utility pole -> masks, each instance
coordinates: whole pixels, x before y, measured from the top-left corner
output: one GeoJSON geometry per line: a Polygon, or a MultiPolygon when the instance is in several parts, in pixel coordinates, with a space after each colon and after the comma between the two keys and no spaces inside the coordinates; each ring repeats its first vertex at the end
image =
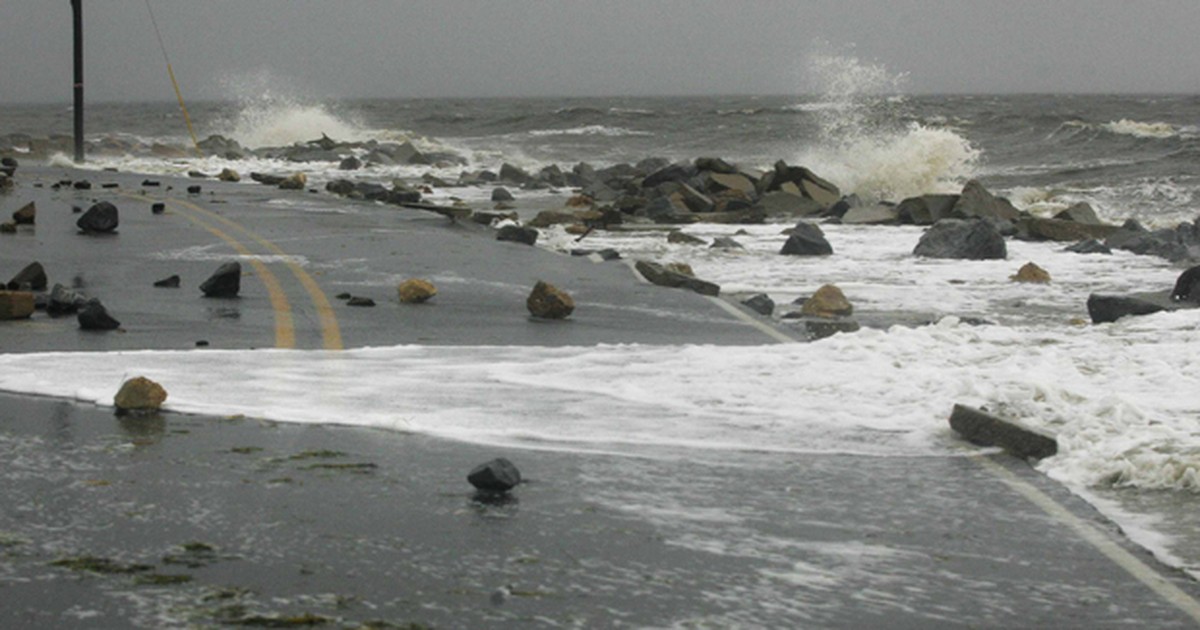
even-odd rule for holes
{"type": "Polygon", "coordinates": [[[84,137],[83,61],[82,0],[71,0],[74,22],[74,161],[79,164],[84,161],[84,137]]]}

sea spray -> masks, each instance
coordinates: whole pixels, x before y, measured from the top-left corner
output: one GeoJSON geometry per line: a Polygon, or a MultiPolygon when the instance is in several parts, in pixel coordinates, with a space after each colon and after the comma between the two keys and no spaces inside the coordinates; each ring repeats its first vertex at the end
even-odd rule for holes
{"type": "Polygon", "coordinates": [[[820,106],[806,109],[816,116],[820,126],[820,138],[816,145],[805,150],[798,160],[839,185],[844,192],[852,192],[867,200],[895,200],[931,192],[955,192],[974,173],[982,153],[952,128],[906,121],[907,99],[897,94],[907,75],[892,73],[882,65],[865,63],[850,55],[814,54],[809,59],[809,72],[821,91],[820,106]]]}

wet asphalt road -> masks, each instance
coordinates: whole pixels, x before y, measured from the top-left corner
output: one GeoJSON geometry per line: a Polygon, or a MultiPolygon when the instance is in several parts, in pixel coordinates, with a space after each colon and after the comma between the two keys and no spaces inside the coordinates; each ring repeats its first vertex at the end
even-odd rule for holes
{"type": "MultiPolygon", "coordinates": [[[[651,458],[496,449],[395,432],[167,414],[143,419],[117,418],[110,409],[18,395],[0,395],[0,628],[200,627],[305,624],[323,627],[835,627],[858,628],[1194,627],[1196,583],[1160,566],[1087,505],[1021,462],[1004,456],[897,458],[682,452],[651,458]],[[480,502],[464,481],[471,466],[501,454],[515,461],[529,480],[507,502],[480,502]],[[1138,577],[1111,559],[1123,553],[1150,573],[1138,577]],[[1034,504],[1039,495],[1063,512],[1034,504]]],[[[19,171],[19,190],[0,200],[3,217],[30,198],[38,201],[37,227],[0,237],[0,275],[9,276],[31,259],[43,262],[51,278],[104,301],[124,331],[84,334],[70,317],[0,323],[0,352],[193,348],[199,339],[219,348],[327,348],[403,344],[446,344],[771,343],[773,339],[699,295],[643,285],[619,262],[598,263],[493,240],[487,229],[428,213],[206,180],[198,197],[182,192],[193,181],[158,178],[175,190],[141,188],[141,176],[90,172],[92,183],[120,182],[120,190],[54,191],[47,187],[65,175],[56,169],[19,171]],[[567,323],[530,320],[523,301],[537,278],[572,292],[578,309],[567,323]],[[71,206],[109,198],[122,208],[120,235],[99,238],[76,234],[71,206]],[[196,286],[215,268],[239,254],[247,273],[238,300],[204,299],[196,286]],[[407,277],[429,277],[441,291],[432,304],[399,305],[394,286],[407,277]],[[342,292],[376,299],[375,308],[348,307],[334,296],[342,292]],[[150,284],[174,273],[184,278],[180,289],[155,289],[150,284]],[[168,212],[152,216],[148,200],[124,195],[168,200],[168,212]]]]}

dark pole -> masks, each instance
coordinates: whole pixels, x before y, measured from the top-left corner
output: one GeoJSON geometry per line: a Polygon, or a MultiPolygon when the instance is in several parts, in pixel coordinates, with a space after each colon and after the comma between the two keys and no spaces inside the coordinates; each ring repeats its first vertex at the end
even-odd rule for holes
{"type": "Polygon", "coordinates": [[[84,162],[84,146],[83,137],[84,133],[83,94],[83,30],[81,0],[71,0],[74,22],[74,159],[76,163],[84,162]]]}

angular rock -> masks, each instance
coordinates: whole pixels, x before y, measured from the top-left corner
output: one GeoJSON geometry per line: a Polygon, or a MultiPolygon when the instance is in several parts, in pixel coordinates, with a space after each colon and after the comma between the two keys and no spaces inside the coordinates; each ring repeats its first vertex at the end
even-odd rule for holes
{"type": "Polygon", "coordinates": [[[652,284],[674,288],[684,288],[704,295],[715,296],[719,295],[720,289],[719,285],[699,279],[687,274],[667,268],[660,264],[644,260],[635,262],[635,269],[652,284]]]}
{"type": "Polygon", "coordinates": [[[1138,294],[1126,296],[1099,294],[1094,293],[1088,296],[1087,305],[1088,313],[1094,324],[1114,322],[1123,317],[1134,315],[1145,315],[1170,310],[1170,305],[1164,303],[1152,294],[1138,294]]]}
{"type": "Polygon", "coordinates": [[[678,230],[668,233],[667,238],[667,242],[673,244],[698,245],[706,245],[708,242],[703,239],[687,233],[678,230]]]}
{"type": "Polygon", "coordinates": [[[964,187],[952,212],[957,218],[974,218],[997,219],[1007,221],[1014,221],[1019,218],[1020,214],[1006,199],[994,196],[977,180],[969,180],[964,187]]]}
{"type": "Polygon", "coordinates": [[[284,179],[277,186],[282,190],[303,190],[307,184],[307,176],[303,173],[296,173],[284,179]]]}
{"type": "Polygon", "coordinates": [[[104,331],[115,330],[120,327],[120,322],[111,316],[99,300],[92,298],[78,311],[77,320],[81,329],[92,331],[104,331]]]}
{"type": "Polygon", "coordinates": [[[220,298],[228,298],[237,297],[240,290],[240,282],[242,274],[242,269],[240,263],[235,261],[223,264],[207,279],[199,286],[205,297],[220,298]]]}
{"type": "Polygon", "coordinates": [[[76,224],[79,229],[86,233],[113,233],[119,225],[119,212],[117,207],[108,201],[101,201],[90,207],[78,220],[76,224]]]}
{"type": "Polygon", "coordinates": [[[1200,303],[1200,266],[1195,266],[1186,270],[1178,277],[1171,294],[1172,300],[1200,303]]]}
{"type": "Polygon", "coordinates": [[[953,210],[959,199],[959,195],[931,194],[904,199],[897,207],[900,222],[904,224],[925,225],[932,225],[942,219],[951,217],[953,210]]]}
{"type": "Polygon", "coordinates": [[[527,299],[526,306],[533,317],[544,319],[563,319],[569,316],[574,310],[574,302],[570,295],[548,283],[542,281],[538,281],[527,299]]]}
{"type": "Polygon", "coordinates": [[[707,171],[718,174],[737,174],[737,168],[728,162],[720,158],[712,157],[699,157],[693,162],[698,171],[707,171]]]}
{"type": "Polygon", "coordinates": [[[165,203],[161,202],[156,202],[151,205],[151,210],[152,214],[158,215],[164,213],[166,208],[165,203]]]}
{"type": "Polygon", "coordinates": [[[181,285],[181,279],[179,275],[173,275],[169,277],[155,282],[152,285],[159,288],[179,288],[181,285]]]}
{"type": "Polygon", "coordinates": [[[1026,283],[1039,283],[1043,284],[1051,282],[1051,277],[1049,273],[1039,266],[1032,262],[1028,262],[1020,268],[1016,274],[1010,277],[1011,281],[1026,283]]]}
{"type": "Polygon", "coordinates": [[[659,224],[684,224],[696,222],[700,218],[689,210],[683,202],[681,196],[674,196],[670,197],[664,196],[652,200],[642,211],[645,216],[659,224]]]}
{"type": "Polygon", "coordinates": [[[1024,217],[1017,221],[1018,232],[1031,240],[1047,240],[1067,242],[1074,242],[1083,240],[1105,238],[1116,232],[1120,228],[1111,225],[1086,223],[1059,219],[1048,219],[1033,217],[1024,217]]]}
{"type": "Polygon", "coordinates": [[[710,247],[710,249],[746,249],[743,245],[731,237],[716,237],[710,247]]]}
{"type": "Polygon", "coordinates": [[[774,165],[774,170],[763,177],[764,192],[770,192],[779,190],[792,191],[816,202],[824,210],[836,203],[842,196],[837,186],[821,178],[807,168],[790,166],[781,160],[774,165]]]}
{"type": "Polygon", "coordinates": [[[1099,218],[1092,207],[1087,202],[1078,202],[1055,215],[1053,219],[1092,225],[1103,225],[1103,223],[1099,218]]]}
{"type": "Polygon", "coordinates": [[[237,183],[241,181],[241,175],[236,171],[229,168],[224,168],[218,175],[217,177],[220,181],[237,183]]]}
{"type": "Polygon", "coordinates": [[[499,173],[499,179],[504,181],[511,182],[523,185],[533,181],[534,179],[529,173],[520,168],[505,162],[501,167],[499,173]]]}
{"type": "Polygon", "coordinates": [[[65,287],[61,284],[56,283],[52,288],[48,297],[46,309],[48,314],[54,317],[76,313],[86,304],[88,300],[80,294],[65,287]]]}
{"type": "Polygon", "coordinates": [[[719,172],[709,172],[704,176],[705,190],[711,193],[733,190],[741,192],[750,197],[756,196],[757,192],[755,182],[747,176],[734,171],[729,173],[719,172]]]}
{"type": "Polygon", "coordinates": [[[9,234],[16,233],[17,229],[16,224],[12,222],[4,222],[0,224],[0,233],[7,233],[9,234]]]}
{"type": "Polygon", "coordinates": [[[842,223],[849,225],[894,225],[899,223],[899,212],[897,207],[884,204],[877,204],[870,206],[859,206],[848,208],[842,217],[842,223]]]}
{"type": "Polygon", "coordinates": [[[536,243],[539,234],[537,229],[515,225],[506,225],[498,230],[496,239],[499,241],[508,241],[521,243],[532,246],[536,243]]]}
{"type": "Polygon", "coordinates": [[[508,492],[521,482],[521,474],[515,465],[506,458],[498,458],[477,466],[468,473],[467,480],[472,486],[481,491],[501,493],[508,492]]]}
{"type": "Polygon", "coordinates": [[[840,289],[833,284],[826,284],[821,287],[810,297],[804,301],[801,311],[802,315],[813,317],[828,318],[833,318],[849,316],[853,313],[853,307],[840,289]]]}
{"type": "Polygon", "coordinates": [[[29,318],[35,310],[35,301],[33,293],[26,291],[8,291],[0,290],[0,321],[24,319],[29,318]]]}
{"type": "Polygon", "coordinates": [[[772,191],[764,194],[758,202],[768,216],[792,217],[813,216],[821,213],[824,209],[820,204],[799,194],[783,191],[772,191]]]}
{"type": "Polygon", "coordinates": [[[33,291],[41,291],[47,288],[48,280],[44,268],[40,263],[35,261],[26,266],[9,280],[6,285],[9,290],[14,291],[20,290],[33,291]]]}
{"type": "Polygon", "coordinates": [[[35,202],[30,202],[19,209],[13,212],[12,217],[13,222],[18,225],[31,225],[35,224],[37,210],[35,202]]]}
{"type": "Polygon", "coordinates": [[[134,413],[151,413],[159,410],[169,395],[160,384],[143,376],[138,376],[125,381],[114,397],[114,404],[119,414],[134,413]]]}
{"type": "Polygon", "coordinates": [[[686,181],[697,174],[699,172],[694,165],[689,163],[682,162],[671,164],[651,173],[642,180],[642,188],[652,188],[667,182],[681,182],[686,181]]]}
{"type": "Polygon", "coordinates": [[[338,167],[339,170],[359,170],[362,166],[362,162],[356,156],[348,156],[340,161],[338,167]]]}
{"type": "Polygon", "coordinates": [[[707,213],[713,211],[715,204],[710,198],[685,183],[680,183],[677,191],[670,196],[679,198],[674,202],[677,207],[680,201],[690,211],[696,213],[707,213]]]}
{"type": "Polygon", "coordinates": [[[923,234],[914,250],[914,255],[924,257],[976,260],[1003,259],[1007,257],[1007,248],[1003,237],[990,221],[982,219],[961,220],[955,219],[943,219],[930,228],[923,234]]]}
{"type": "Polygon", "coordinates": [[[757,294],[741,301],[742,304],[757,313],[764,316],[769,317],[773,314],[775,306],[774,301],[766,294],[757,294]]]}
{"type": "Polygon", "coordinates": [[[407,279],[398,286],[398,291],[399,299],[402,303],[415,304],[423,303],[437,295],[437,289],[431,282],[421,279],[407,279]]]}
{"type": "Polygon", "coordinates": [[[1057,454],[1057,443],[1054,437],[1036,429],[1027,427],[1018,422],[999,418],[967,406],[956,404],[949,419],[950,427],[971,443],[983,446],[998,446],[1016,457],[1040,459],[1057,454]]]}
{"type": "Polygon", "coordinates": [[[832,255],[833,250],[820,228],[814,224],[802,221],[792,228],[787,240],[782,247],[780,255],[807,256],[832,255]]]}

